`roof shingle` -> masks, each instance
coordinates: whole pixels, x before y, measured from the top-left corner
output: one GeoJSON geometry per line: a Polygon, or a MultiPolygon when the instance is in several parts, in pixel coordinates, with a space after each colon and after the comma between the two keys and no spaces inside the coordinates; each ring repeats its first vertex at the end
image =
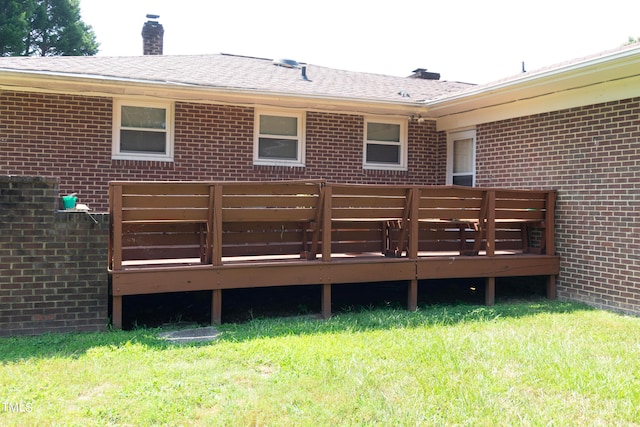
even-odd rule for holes
{"type": "Polygon", "coordinates": [[[166,84],[196,86],[207,88],[233,89],[294,95],[331,97],[346,99],[371,100],[413,103],[437,98],[462,91],[474,86],[466,83],[410,78],[340,70],[308,64],[304,64],[308,80],[303,79],[300,69],[275,66],[273,60],[225,54],[208,55],[108,57],[10,57],[0,58],[0,70],[48,73],[88,78],[142,81],[154,84],[166,84]]]}

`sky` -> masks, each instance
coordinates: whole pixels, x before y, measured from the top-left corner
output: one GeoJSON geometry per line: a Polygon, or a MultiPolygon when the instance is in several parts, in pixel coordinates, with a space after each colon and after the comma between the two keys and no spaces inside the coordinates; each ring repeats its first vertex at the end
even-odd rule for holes
{"type": "Polygon", "coordinates": [[[521,73],[523,61],[526,70],[530,71],[620,47],[631,37],[640,38],[640,0],[579,1],[573,0],[482,0],[365,0],[225,0],[80,0],[82,20],[93,27],[100,46],[99,56],[142,55],[141,31],[147,14],[161,15],[158,20],[164,27],[164,55],[225,53],[273,59],[284,58],[313,65],[347,70],[407,77],[417,67],[441,74],[442,80],[483,84],[521,73]]]}

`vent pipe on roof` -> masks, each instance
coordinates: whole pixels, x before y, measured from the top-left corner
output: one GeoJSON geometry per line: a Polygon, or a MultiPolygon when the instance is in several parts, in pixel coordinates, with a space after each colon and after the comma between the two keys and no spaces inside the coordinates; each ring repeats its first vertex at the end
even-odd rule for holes
{"type": "Polygon", "coordinates": [[[164,30],[162,25],[157,22],[159,15],[149,14],[145,16],[149,19],[144,25],[142,30],[143,46],[143,55],[163,55],[163,40],[164,30]]]}
{"type": "Polygon", "coordinates": [[[412,71],[413,74],[408,77],[410,78],[414,78],[430,80],[439,80],[441,76],[440,75],[439,73],[432,72],[428,72],[427,69],[422,68],[418,68],[412,71]]]}

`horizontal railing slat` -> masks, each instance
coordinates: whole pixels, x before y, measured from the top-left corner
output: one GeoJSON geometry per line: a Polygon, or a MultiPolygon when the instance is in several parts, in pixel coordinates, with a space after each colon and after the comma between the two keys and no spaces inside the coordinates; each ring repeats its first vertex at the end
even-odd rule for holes
{"type": "Polygon", "coordinates": [[[474,209],[462,209],[434,208],[432,209],[419,209],[419,220],[464,220],[479,221],[480,208],[474,209]]]}
{"type": "Polygon", "coordinates": [[[511,200],[503,199],[497,199],[495,205],[497,209],[507,209],[518,210],[529,209],[544,210],[547,203],[543,200],[535,199],[520,199],[516,200],[510,199],[511,200]]]}
{"type": "Polygon", "coordinates": [[[317,196],[313,195],[299,195],[296,194],[292,195],[225,195],[223,198],[223,208],[266,208],[315,208],[317,201],[317,196]]]}
{"type": "Polygon", "coordinates": [[[351,185],[331,184],[333,196],[351,196],[356,197],[360,196],[381,197],[402,197],[406,196],[408,187],[383,186],[351,185]]]}
{"type": "Polygon", "coordinates": [[[173,182],[133,183],[130,184],[126,183],[122,183],[122,194],[125,195],[204,195],[208,195],[210,184],[206,183],[200,183],[178,182],[173,182]]]}
{"type": "Polygon", "coordinates": [[[163,209],[158,208],[154,209],[134,209],[130,210],[124,209],[122,212],[122,216],[123,222],[134,221],[149,222],[166,221],[164,222],[177,221],[189,221],[206,222],[208,219],[208,209],[204,209],[192,208],[188,209],[182,208],[170,209],[163,209]]]}
{"type": "Polygon", "coordinates": [[[404,208],[406,204],[406,197],[375,197],[352,196],[344,197],[340,196],[332,198],[332,208],[360,208],[365,209],[369,208],[373,209],[382,208],[404,208]]]}
{"type": "Polygon", "coordinates": [[[320,183],[316,182],[311,182],[307,183],[301,182],[288,182],[285,181],[277,183],[223,183],[223,192],[225,196],[236,195],[307,195],[318,194],[320,190],[320,183]]]}
{"type": "Polygon", "coordinates": [[[469,198],[421,198],[420,201],[419,207],[423,209],[430,208],[475,208],[479,209],[482,204],[482,198],[476,198],[475,199],[469,198]]]}
{"type": "Polygon", "coordinates": [[[209,199],[208,195],[138,195],[123,195],[123,202],[122,204],[124,209],[142,208],[153,209],[176,208],[183,208],[187,209],[194,208],[208,208],[209,203],[209,199]]]}
{"type": "Polygon", "coordinates": [[[537,210],[523,210],[519,211],[505,210],[495,210],[495,218],[498,220],[508,220],[510,219],[517,220],[521,219],[526,220],[545,220],[545,212],[537,210]]]}
{"type": "Polygon", "coordinates": [[[291,209],[283,208],[270,208],[266,209],[258,208],[254,209],[242,208],[224,208],[222,211],[222,218],[223,222],[244,222],[281,221],[285,222],[290,221],[312,221],[316,218],[315,209],[309,208],[295,208],[291,209]]]}
{"type": "Polygon", "coordinates": [[[334,208],[332,211],[332,219],[337,220],[347,219],[354,220],[402,220],[404,210],[399,208],[372,208],[368,209],[348,208],[334,208]]]}

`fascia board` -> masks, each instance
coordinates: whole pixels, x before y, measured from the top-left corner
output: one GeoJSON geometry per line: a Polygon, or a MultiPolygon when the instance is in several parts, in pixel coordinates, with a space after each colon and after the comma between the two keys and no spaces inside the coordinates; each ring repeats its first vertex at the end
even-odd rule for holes
{"type": "Polygon", "coordinates": [[[545,95],[525,100],[520,100],[498,105],[494,105],[458,113],[452,113],[436,119],[437,131],[444,131],[472,127],[480,124],[554,111],[637,97],[640,97],[640,75],[631,77],[561,92],[550,93],[545,95]]]}
{"type": "MultiPolygon", "coordinates": [[[[543,71],[512,80],[477,88],[461,93],[424,103],[428,110],[428,117],[439,119],[453,115],[467,114],[484,109],[495,109],[502,105],[513,104],[550,96],[561,93],[579,92],[590,93],[589,87],[631,78],[640,74],[640,48],[636,47],[633,49],[625,50],[612,55],[574,63],[548,71],[543,71]]],[[[590,101],[581,97],[583,102],[590,103],[590,101]]]]}

